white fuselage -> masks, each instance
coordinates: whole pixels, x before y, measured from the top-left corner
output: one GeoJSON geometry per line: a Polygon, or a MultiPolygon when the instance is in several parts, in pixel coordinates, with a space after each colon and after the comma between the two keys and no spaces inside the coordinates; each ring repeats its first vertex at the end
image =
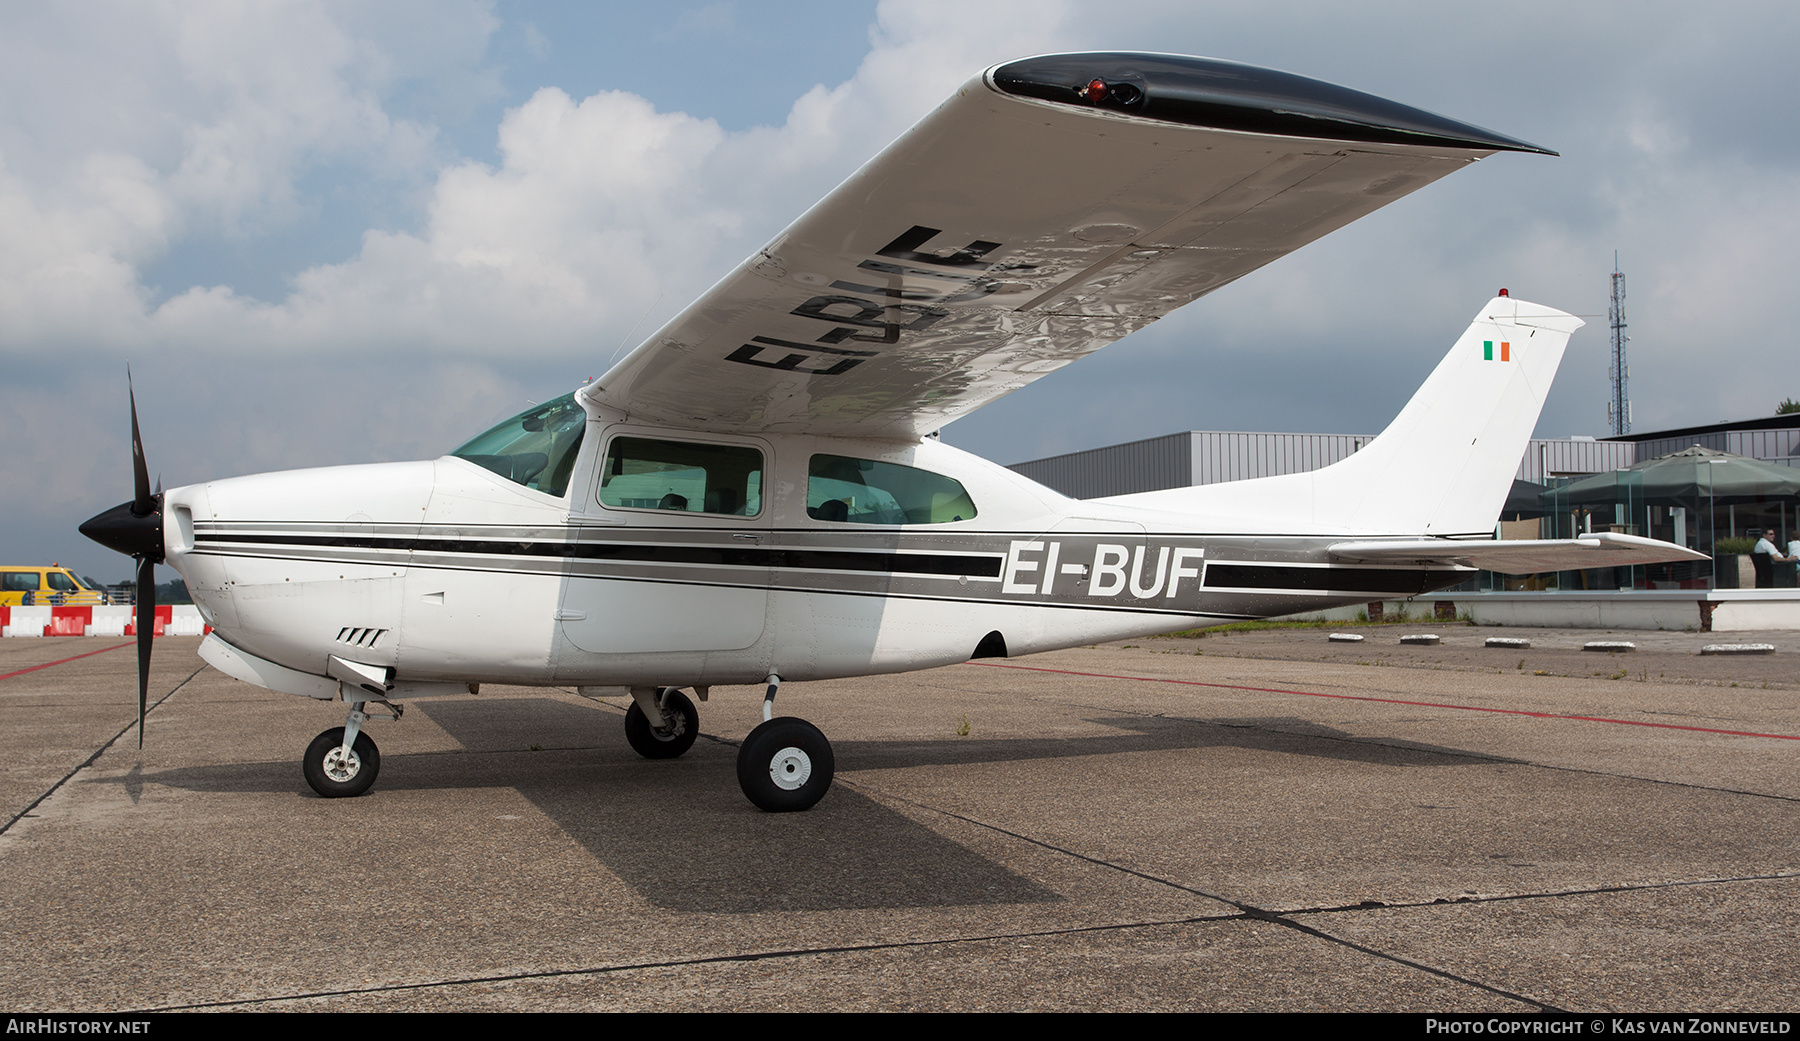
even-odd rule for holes
{"type": "Polygon", "coordinates": [[[391,670],[394,697],[473,682],[594,686],[747,684],[774,674],[794,680],[899,672],[960,662],[978,654],[1017,654],[1421,591],[1460,580],[1454,570],[1327,565],[1321,533],[1277,536],[1205,530],[1196,520],[1130,506],[1072,501],[1013,472],[931,439],[905,443],[782,435],[755,437],[651,429],[590,407],[584,443],[562,498],[539,492],[461,458],[295,471],[219,480],[166,493],[166,551],[219,638],[242,656],[321,679],[297,684],[227,670],[290,692],[332,696],[331,657],[391,670]],[[599,461],[613,437],[661,437],[755,448],[764,454],[760,507],[751,517],[603,505],[599,461]],[[808,466],[818,452],[902,464],[955,478],[979,510],[972,519],[930,524],[856,524],[817,519],[807,508],[808,466]]]}

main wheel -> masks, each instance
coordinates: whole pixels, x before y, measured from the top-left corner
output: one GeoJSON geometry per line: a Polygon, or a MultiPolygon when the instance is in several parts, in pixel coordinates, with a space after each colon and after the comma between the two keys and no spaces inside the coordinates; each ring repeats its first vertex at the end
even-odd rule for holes
{"type": "Polygon", "coordinates": [[[741,788],[752,803],[769,812],[789,812],[806,810],[816,804],[830,787],[834,772],[834,759],[830,744],[823,734],[810,723],[796,717],[781,717],[764,722],[749,733],[739,751],[737,769],[741,788]]]}
{"type": "Polygon", "coordinates": [[[373,784],[379,772],[380,756],[376,744],[365,734],[360,731],[348,755],[342,748],[346,728],[338,727],[323,732],[310,743],[303,760],[303,772],[308,785],[323,798],[355,797],[365,793],[373,784]]]}
{"type": "Polygon", "coordinates": [[[625,731],[628,742],[637,753],[648,759],[666,759],[679,757],[692,746],[698,734],[698,713],[691,700],[679,691],[670,691],[663,703],[663,710],[670,726],[660,730],[652,726],[643,711],[635,701],[628,709],[625,719],[625,731]]]}

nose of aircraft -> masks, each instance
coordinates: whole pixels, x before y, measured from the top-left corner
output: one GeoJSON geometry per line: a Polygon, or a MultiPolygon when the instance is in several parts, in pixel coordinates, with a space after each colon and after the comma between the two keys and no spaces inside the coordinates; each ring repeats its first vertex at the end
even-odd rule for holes
{"type": "Polygon", "coordinates": [[[79,526],[80,533],[106,547],[126,555],[160,562],[164,556],[164,540],[160,497],[151,497],[149,511],[139,513],[140,503],[135,500],[123,503],[94,516],[79,526]]]}

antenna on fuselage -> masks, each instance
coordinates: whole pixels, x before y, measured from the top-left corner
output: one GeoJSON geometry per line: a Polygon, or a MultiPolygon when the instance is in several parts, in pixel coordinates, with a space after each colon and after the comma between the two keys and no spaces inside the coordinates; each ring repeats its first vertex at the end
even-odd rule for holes
{"type": "Polygon", "coordinates": [[[611,367],[618,354],[629,341],[632,335],[659,303],[665,294],[659,292],[658,296],[622,338],[619,344],[609,358],[607,364],[607,369],[611,367]]]}

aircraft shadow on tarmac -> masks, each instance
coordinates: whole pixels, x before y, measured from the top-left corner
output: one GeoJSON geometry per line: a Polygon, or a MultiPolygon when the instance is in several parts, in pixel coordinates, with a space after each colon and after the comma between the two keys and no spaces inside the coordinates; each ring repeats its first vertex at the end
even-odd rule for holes
{"type": "Polygon", "coordinates": [[[1371,739],[1297,717],[1263,717],[1202,720],[1179,717],[1090,717],[1084,721],[1122,731],[1116,735],[1051,738],[977,739],[949,738],[920,741],[833,742],[842,769],[893,769],[925,765],[955,765],[1170,750],[1192,750],[1228,747],[1396,767],[1433,767],[1522,762],[1494,755],[1398,739],[1371,739]]]}
{"type": "MultiPolygon", "coordinates": [[[[843,784],[811,812],[767,815],[745,804],[735,782],[735,745],[705,737],[681,760],[645,761],[631,752],[622,738],[618,713],[538,698],[418,701],[412,706],[465,746],[461,751],[388,755],[372,800],[383,792],[513,787],[648,902],[670,910],[715,913],[929,907],[1053,902],[1064,897],[843,784]]],[[[1132,716],[1089,720],[1118,730],[1117,734],[1054,738],[835,741],[840,772],[986,763],[1171,750],[1234,747],[1401,767],[1502,762],[1491,756],[1404,742],[1374,743],[1304,719],[1279,717],[1206,721],[1132,716]]],[[[165,770],[119,778],[134,797],[144,784],[198,791],[309,792],[290,763],[252,763],[165,770]]]]}

